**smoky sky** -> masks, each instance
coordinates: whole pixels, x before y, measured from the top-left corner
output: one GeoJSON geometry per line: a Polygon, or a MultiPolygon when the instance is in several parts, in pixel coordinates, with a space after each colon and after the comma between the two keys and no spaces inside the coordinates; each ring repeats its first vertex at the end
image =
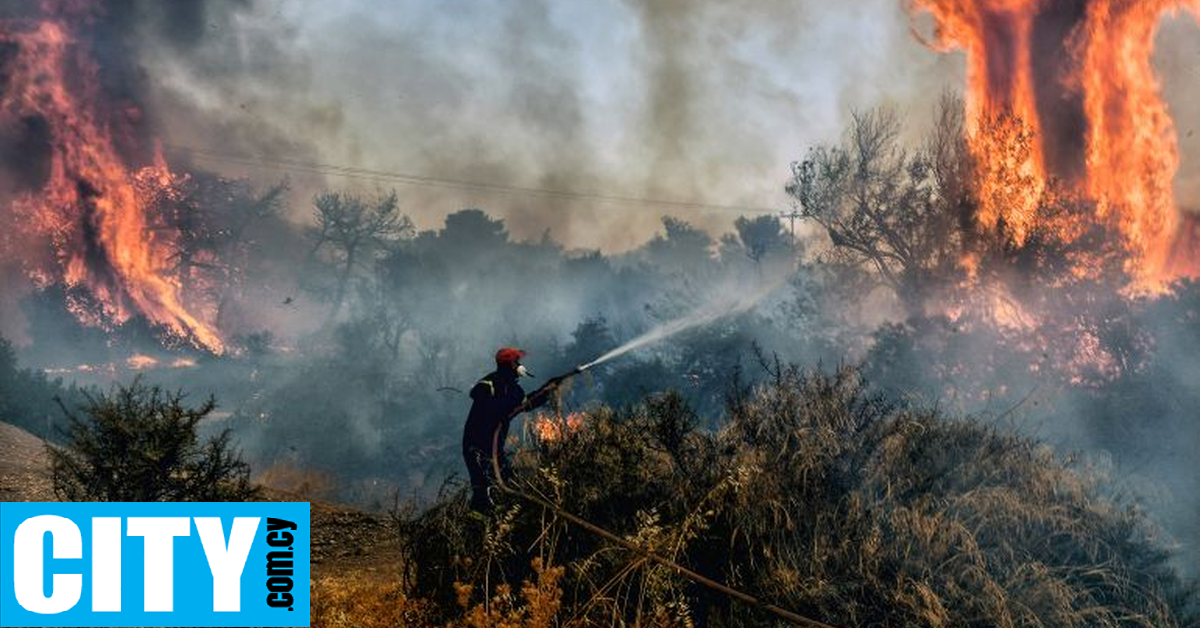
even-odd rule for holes
{"type": "MultiPolygon", "coordinates": [[[[166,145],[254,156],[271,161],[300,160],[503,185],[572,190],[612,196],[672,199],[783,210],[788,204],[782,189],[790,164],[812,143],[835,140],[850,109],[891,102],[922,116],[938,93],[961,82],[961,59],[931,53],[912,39],[902,6],[892,0],[851,3],[745,1],[579,2],[365,2],[266,1],[201,4],[177,11],[175,4],[131,2],[128,36],[137,37],[136,62],[147,82],[146,100],[166,145]]],[[[570,246],[621,250],[645,241],[665,214],[677,215],[714,232],[727,231],[738,212],[560,199],[518,194],[397,185],[393,182],[314,176],[276,166],[248,165],[210,156],[195,165],[265,179],[289,176],[294,183],[293,210],[299,219],[310,213],[308,199],[317,188],[398,188],[404,209],[423,227],[435,226],[447,212],[477,206],[505,217],[515,237],[537,238],[547,231],[570,246]]],[[[188,153],[167,151],[179,162],[188,153]]]]}
{"type": "Polygon", "coordinates": [[[1200,212],[1200,135],[1197,123],[1200,118],[1200,99],[1196,98],[1194,88],[1200,81],[1200,27],[1191,13],[1180,13],[1163,21],[1157,40],[1154,61],[1163,78],[1162,87],[1178,136],[1180,152],[1180,172],[1176,180],[1176,201],[1183,210],[1193,213],[1200,212]]]}
{"type": "MultiPolygon", "coordinates": [[[[161,141],[173,163],[266,181],[288,177],[294,184],[290,211],[298,221],[310,215],[311,195],[323,188],[398,189],[404,210],[426,229],[463,207],[479,207],[504,217],[515,237],[534,239],[547,232],[570,246],[622,251],[646,240],[665,214],[678,216],[718,234],[741,212],[578,200],[313,174],[275,161],[315,162],[473,182],[783,210],[789,206],[782,189],[790,164],[814,144],[835,141],[851,109],[893,104],[918,123],[926,120],[939,93],[962,88],[964,67],[961,53],[943,55],[924,48],[911,33],[914,25],[897,0],[864,0],[850,3],[689,0],[655,0],[482,2],[261,0],[166,2],[111,0],[100,4],[87,28],[109,94],[138,106],[141,136],[161,141]],[[217,155],[196,157],[189,147],[265,160],[259,164],[217,155]]],[[[1165,93],[1176,114],[1184,154],[1181,202],[1196,197],[1191,155],[1200,149],[1181,117],[1195,109],[1189,91],[1199,65],[1200,35],[1186,16],[1167,22],[1155,61],[1164,74],[1165,93]]]]}

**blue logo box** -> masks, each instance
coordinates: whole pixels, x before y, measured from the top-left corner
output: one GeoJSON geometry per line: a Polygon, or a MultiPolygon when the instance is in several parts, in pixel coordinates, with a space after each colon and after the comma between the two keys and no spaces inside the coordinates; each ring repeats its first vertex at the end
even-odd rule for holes
{"type": "Polygon", "coordinates": [[[294,627],[309,626],[310,566],[309,503],[259,502],[217,503],[106,503],[0,503],[0,627],[73,626],[233,626],[294,627]]]}

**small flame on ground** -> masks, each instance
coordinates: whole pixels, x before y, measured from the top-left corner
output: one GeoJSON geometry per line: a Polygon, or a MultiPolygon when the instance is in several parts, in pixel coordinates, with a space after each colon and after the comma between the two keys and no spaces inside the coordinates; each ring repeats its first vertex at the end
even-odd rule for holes
{"type": "Polygon", "coordinates": [[[196,360],[188,357],[178,357],[166,363],[163,359],[140,353],[135,353],[127,358],[122,362],[110,362],[98,364],[90,364],[84,363],[69,367],[54,367],[42,369],[45,374],[50,375],[95,374],[104,374],[115,375],[121,371],[120,366],[133,371],[138,371],[162,368],[172,368],[179,369],[196,367],[196,360]]]}
{"type": "Polygon", "coordinates": [[[143,370],[156,367],[159,364],[158,360],[150,356],[142,354],[134,354],[126,360],[126,366],[132,370],[143,370]]]}
{"type": "Polygon", "coordinates": [[[573,412],[565,415],[535,414],[528,423],[529,430],[538,441],[545,443],[559,441],[568,436],[577,432],[583,427],[584,417],[581,413],[573,412]]]}

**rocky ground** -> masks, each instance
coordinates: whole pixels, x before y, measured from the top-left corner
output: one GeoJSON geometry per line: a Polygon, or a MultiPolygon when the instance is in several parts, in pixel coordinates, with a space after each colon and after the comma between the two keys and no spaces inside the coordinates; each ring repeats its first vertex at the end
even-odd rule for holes
{"type": "Polygon", "coordinates": [[[395,525],[388,516],[357,511],[325,503],[312,503],[310,513],[312,528],[311,552],[314,577],[350,570],[388,571],[394,569],[397,574],[400,567],[400,547],[395,525]]]}
{"type": "MultiPolygon", "coordinates": [[[[399,544],[394,524],[388,515],[360,511],[325,502],[311,502],[310,515],[312,528],[311,553],[314,578],[342,573],[348,570],[378,572],[381,576],[393,571],[398,572],[400,563],[399,544]]],[[[0,422],[0,501],[54,501],[49,474],[49,465],[44,441],[15,426],[0,422]]],[[[286,492],[264,488],[264,499],[272,501],[305,501],[286,492]]]]}

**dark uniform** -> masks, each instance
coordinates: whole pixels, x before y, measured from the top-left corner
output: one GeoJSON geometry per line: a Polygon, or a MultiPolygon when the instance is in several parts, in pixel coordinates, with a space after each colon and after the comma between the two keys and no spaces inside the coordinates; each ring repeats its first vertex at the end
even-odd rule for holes
{"type": "Polygon", "coordinates": [[[501,367],[480,380],[472,389],[470,393],[473,403],[468,416],[462,439],[463,452],[473,491],[471,506],[476,511],[485,512],[492,508],[487,489],[493,484],[492,450],[494,433],[499,426],[499,444],[498,453],[501,472],[507,474],[508,465],[504,450],[512,415],[526,400],[525,392],[518,382],[518,374],[510,368],[501,367]]]}

